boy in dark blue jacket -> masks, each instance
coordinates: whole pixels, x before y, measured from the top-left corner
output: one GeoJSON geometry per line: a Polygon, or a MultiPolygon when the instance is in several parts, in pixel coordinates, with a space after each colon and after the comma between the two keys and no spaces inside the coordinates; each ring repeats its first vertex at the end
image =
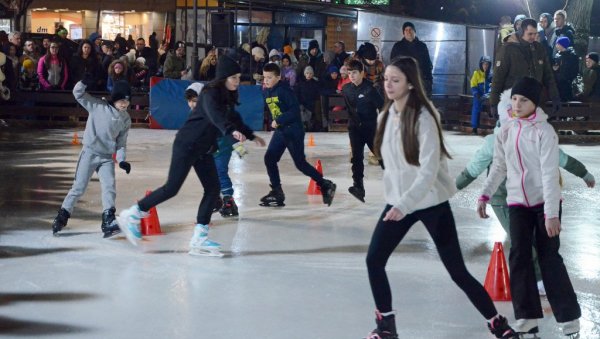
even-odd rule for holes
{"type": "Polygon", "coordinates": [[[314,180],[320,188],[323,196],[323,202],[329,206],[334,198],[336,186],[332,181],[324,179],[320,173],[306,161],[304,151],[304,131],[301,120],[299,103],[292,90],[287,84],[281,82],[280,69],[278,65],[271,63],[266,65],[263,70],[264,86],[263,96],[271,114],[272,121],[271,125],[274,131],[264,158],[272,189],[269,194],[261,198],[261,205],[266,207],[283,206],[285,197],[281,187],[281,182],[277,164],[287,147],[297,169],[314,180]]]}
{"type": "Polygon", "coordinates": [[[352,155],[351,160],[352,168],[353,185],[348,189],[351,194],[364,203],[365,192],[363,182],[364,172],[364,146],[367,145],[370,150],[373,151],[373,144],[377,126],[377,121],[378,109],[381,109],[384,103],[384,99],[374,87],[370,81],[364,78],[364,66],[359,60],[352,60],[348,66],[348,74],[351,82],[343,86],[342,91],[349,114],[348,127],[352,155]]]}

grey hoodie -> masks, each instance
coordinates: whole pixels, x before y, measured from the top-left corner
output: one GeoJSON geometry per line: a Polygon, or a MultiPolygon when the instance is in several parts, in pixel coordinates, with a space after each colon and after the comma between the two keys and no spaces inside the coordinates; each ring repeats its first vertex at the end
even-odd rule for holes
{"type": "Polygon", "coordinates": [[[75,86],[73,90],[73,94],[76,100],[88,111],[89,115],[86,125],[83,140],[84,147],[101,156],[112,157],[112,154],[117,153],[117,162],[125,161],[126,155],[125,149],[128,133],[131,126],[131,119],[128,113],[119,111],[105,100],[96,98],[85,92],[86,86],[80,80],[75,86]]]}

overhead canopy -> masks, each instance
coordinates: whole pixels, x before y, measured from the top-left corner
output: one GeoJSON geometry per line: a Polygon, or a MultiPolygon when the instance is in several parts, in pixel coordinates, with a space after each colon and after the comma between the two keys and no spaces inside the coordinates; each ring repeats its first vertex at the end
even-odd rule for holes
{"type": "Polygon", "coordinates": [[[231,8],[231,7],[246,8],[251,4],[253,10],[265,10],[288,11],[292,11],[296,12],[300,11],[321,13],[327,15],[353,18],[357,18],[357,9],[351,7],[330,2],[325,2],[305,0],[289,0],[274,2],[276,1],[260,0],[224,0],[225,6],[231,8]]]}
{"type": "Polygon", "coordinates": [[[142,12],[174,12],[176,9],[176,2],[173,0],[138,0],[134,1],[108,0],[82,1],[80,0],[34,0],[29,9],[44,8],[51,10],[65,9],[72,10],[93,10],[95,11],[99,9],[105,11],[133,11],[131,10],[142,12]]]}

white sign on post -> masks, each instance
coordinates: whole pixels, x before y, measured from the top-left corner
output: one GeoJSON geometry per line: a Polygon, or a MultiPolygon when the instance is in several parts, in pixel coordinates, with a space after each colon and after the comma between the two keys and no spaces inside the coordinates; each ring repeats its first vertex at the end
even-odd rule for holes
{"type": "Polygon", "coordinates": [[[300,49],[305,50],[307,50],[309,46],[310,41],[314,39],[301,38],[300,41],[300,49]]]}
{"type": "Polygon", "coordinates": [[[383,36],[383,29],[380,27],[371,27],[370,30],[370,43],[372,43],[375,47],[378,54],[379,56],[381,49],[381,44],[383,36]]]}

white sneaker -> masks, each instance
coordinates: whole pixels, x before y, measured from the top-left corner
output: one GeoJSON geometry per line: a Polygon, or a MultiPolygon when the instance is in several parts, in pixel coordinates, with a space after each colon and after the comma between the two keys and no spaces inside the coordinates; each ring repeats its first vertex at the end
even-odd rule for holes
{"type": "Polygon", "coordinates": [[[562,328],[563,334],[569,338],[579,338],[580,324],[579,318],[571,321],[559,324],[563,327],[562,328]]]}
{"type": "Polygon", "coordinates": [[[534,334],[539,332],[537,319],[517,319],[515,323],[511,326],[515,332],[519,333],[520,334],[534,334]]]}
{"type": "Polygon", "coordinates": [[[120,228],[126,237],[129,242],[135,246],[137,246],[142,237],[140,229],[140,223],[142,218],[146,217],[149,213],[142,212],[137,204],[135,204],[129,208],[122,211],[117,218],[118,223],[120,228]]]}
{"type": "Polygon", "coordinates": [[[537,286],[539,293],[540,296],[546,296],[546,292],[543,281],[541,280],[537,282],[537,286]]]}

